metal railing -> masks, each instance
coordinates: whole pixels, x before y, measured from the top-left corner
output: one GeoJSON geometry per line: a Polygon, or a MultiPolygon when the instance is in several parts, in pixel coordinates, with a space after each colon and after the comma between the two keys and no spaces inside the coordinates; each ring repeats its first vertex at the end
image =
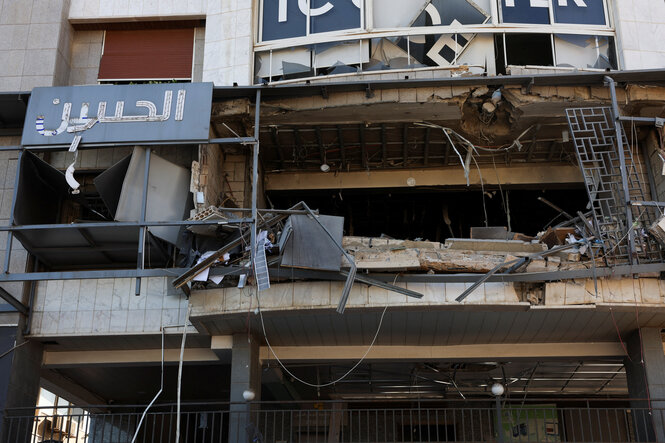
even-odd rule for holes
{"type": "MultiPolygon", "coordinates": [[[[182,405],[180,417],[180,441],[208,443],[238,442],[306,443],[323,442],[467,442],[488,441],[511,442],[607,442],[656,441],[665,424],[665,408],[629,407],[636,402],[624,400],[586,402],[548,399],[537,402],[505,402],[498,409],[491,400],[452,401],[448,400],[395,402],[385,401],[377,402],[259,403],[232,404],[228,403],[203,403],[182,405]],[[497,425],[498,413],[502,419],[501,429],[497,425]]],[[[3,443],[65,442],[70,443],[129,443],[134,441],[142,443],[174,442],[178,419],[175,404],[153,406],[141,422],[145,406],[107,406],[91,407],[78,414],[53,415],[53,407],[5,411],[2,429],[3,443]]]]}

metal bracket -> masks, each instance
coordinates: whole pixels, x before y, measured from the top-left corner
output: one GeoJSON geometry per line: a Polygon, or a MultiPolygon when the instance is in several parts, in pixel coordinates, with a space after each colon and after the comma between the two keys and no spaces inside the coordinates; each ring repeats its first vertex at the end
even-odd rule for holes
{"type": "Polygon", "coordinates": [[[368,98],[369,99],[374,97],[374,93],[371,87],[371,84],[367,84],[365,91],[366,98],[368,98]]]}

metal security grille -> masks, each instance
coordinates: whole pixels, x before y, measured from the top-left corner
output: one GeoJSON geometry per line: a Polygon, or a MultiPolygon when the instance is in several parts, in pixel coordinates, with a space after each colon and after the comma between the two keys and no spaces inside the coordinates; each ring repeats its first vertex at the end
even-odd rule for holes
{"type": "Polygon", "coordinates": [[[617,144],[617,130],[612,109],[608,107],[566,109],[568,122],[573,138],[579,165],[582,171],[591,206],[597,236],[602,240],[605,259],[610,264],[632,263],[636,262],[647,263],[661,260],[661,252],[657,243],[647,235],[645,227],[649,226],[655,221],[657,209],[651,207],[633,206],[629,202],[644,202],[646,191],[640,179],[639,171],[624,131],[621,131],[621,139],[617,144]]]}

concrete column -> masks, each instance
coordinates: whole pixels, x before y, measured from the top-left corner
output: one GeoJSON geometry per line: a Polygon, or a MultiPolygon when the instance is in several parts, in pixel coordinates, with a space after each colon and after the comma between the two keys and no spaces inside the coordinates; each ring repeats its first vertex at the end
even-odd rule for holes
{"type": "MultiPolygon", "coordinates": [[[[40,384],[40,374],[43,352],[43,345],[36,341],[29,341],[28,343],[14,350],[11,355],[4,357],[11,362],[11,373],[6,375],[3,370],[3,377],[8,376],[8,386],[4,406],[10,410],[5,410],[5,418],[11,420],[11,424],[6,421],[2,426],[2,441],[27,442],[31,441],[32,420],[24,418],[12,420],[12,416],[19,416],[24,417],[32,414],[32,410],[28,409],[18,410],[11,410],[11,408],[34,408],[38,400],[40,384]]],[[[15,331],[17,343],[22,343],[26,340],[21,334],[25,321],[21,321],[15,331]]]]}
{"type": "Polygon", "coordinates": [[[259,359],[260,344],[252,337],[247,334],[233,334],[230,392],[230,399],[231,403],[229,425],[229,442],[252,442],[253,430],[251,424],[258,425],[255,415],[251,412],[258,410],[258,406],[248,403],[243,396],[243,392],[250,389],[255,392],[255,401],[260,400],[261,379],[261,367],[259,359]]]}
{"type": "Polygon", "coordinates": [[[665,385],[665,355],[660,328],[643,328],[631,334],[626,343],[629,356],[624,361],[630,398],[641,400],[631,402],[631,407],[635,409],[633,413],[634,423],[637,441],[652,441],[665,442],[665,385]],[[647,398],[651,399],[652,413],[649,409],[647,398]]]}

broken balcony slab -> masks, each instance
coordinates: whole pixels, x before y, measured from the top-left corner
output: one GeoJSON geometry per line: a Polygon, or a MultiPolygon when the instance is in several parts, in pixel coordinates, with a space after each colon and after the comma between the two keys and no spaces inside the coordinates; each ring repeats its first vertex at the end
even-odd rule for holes
{"type": "Polygon", "coordinates": [[[603,305],[622,306],[649,305],[662,308],[665,301],[665,282],[657,278],[649,278],[643,277],[639,279],[627,278],[600,278],[596,280],[598,290],[596,291],[593,279],[574,280],[546,283],[544,303],[547,306],[603,305]]]}
{"type": "Polygon", "coordinates": [[[542,252],[547,250],[547,245],[540,243],[532,243],[515,240],[471,239],[450,238],[445,241],[445,246],[452,250],[479,251],[507,252],[512,253],[535,253],[542,252]]]}

